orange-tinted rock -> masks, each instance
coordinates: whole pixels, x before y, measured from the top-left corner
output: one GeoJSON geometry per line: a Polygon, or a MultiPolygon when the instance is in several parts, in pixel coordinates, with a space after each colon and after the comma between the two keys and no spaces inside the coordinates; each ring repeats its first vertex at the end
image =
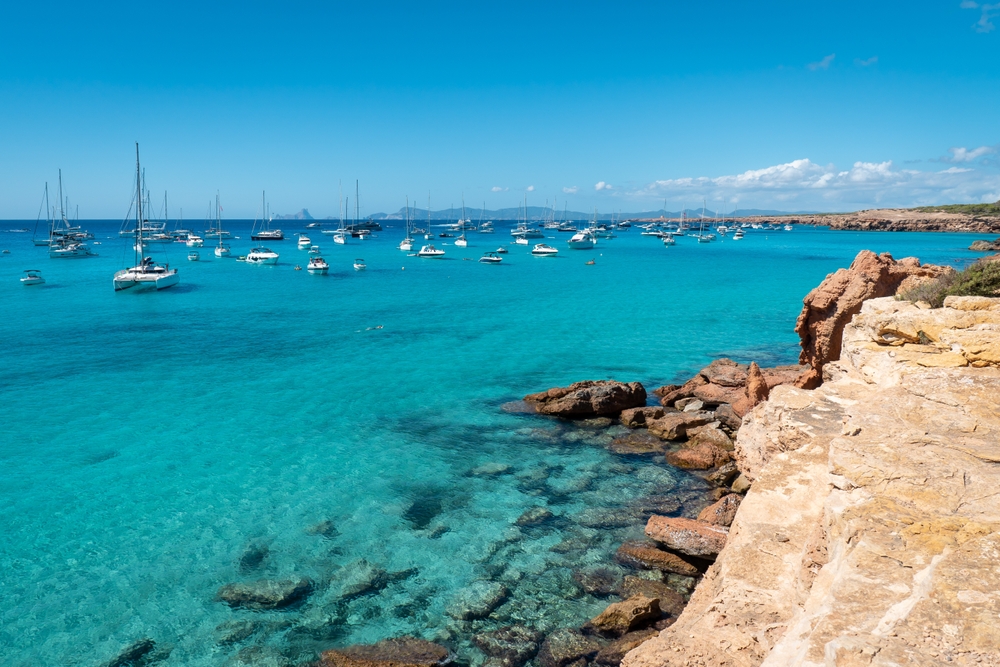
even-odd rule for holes
{"type": "Polygon", "coordinates": [[[594,658],[594,662],[605,667],[618,667],[626,653],[637,647],[647,640],[658,635],[658,630],[652,628],[628,633],[604,646],[594,658]]]}
{"type": "Polygon", "coordinates": [[[619,417],[620,422],[625,426],[631,428],[638,428],[645,425],[647,421],[659,418],[665,415],[663,408],[657,407],[638,407],[636,408],[630,408],[622,411],[619,417]]]}
{"type": "Polygon", "coordinates": [[[744,391],[744,395],[737,401],[732,404],[733,411],[741,418],[758,404],[766,400],[769,394],[770,390],[768,383],[756,362],[751,362],[747,379],[747,383],[744,391]]]}
{"type": "Polygon", "coordinates": [[[703,412],[687,413],[679,412],[665,414],[662,418],[648,421],[647,426],[650,433],[664,440],[679,440],[686,437],[688,429],[706,424],[712,421],[712,414],[703,412]]]}
{"type": "Polygon", "coordinates": [[[667,463],[680,468],[699,470],[707,470],[723,464],[731,460],[731,454],[710,442],[702,442],[692,447],[685,447],[679,450],[667,453],[665,457],[667,463]]]}
{"type": "Polygon", "coordinates": [[[621,602],[611,604],[600,614],[589,622],[588,627],[601,633],[618,636],[622,635],[632,630],[638,629],[658,619],[661,615],[658,598],[651,598],[640,594],[621,602]]]}
{"type": "Polygon", "coordinates": [[[642,384],[637,382],[625,383],[614,381],[586,381],[576,383],[564,388],[554,388],[547,391],[525,396],[523,400],[535,404],[539,413],[571,418],[582,418],[598,416],[616,416],[626,409],[645,406],[646,400],[646,392],[642,384]]]}
{"type": "Polygon", "coordinates": [[[450,653],[446,648],[425,640],[405,636],[382,641],[372,645],[356,645],[341,649],[330,650],[321,654],[320,667],[439,667],[450,662],[450,653]]]}
{"type": "Polygon", "coordinates": [[[630,541],[622,544],[617,551],[615,556],[618,561],[631,566],[664,571],[687,576],[696,576],[699,572],[699,568],[693,563],[679,555],[662,550],[651,544],[634,541],[630,541]]]}
{"type": "Polygon", "coordinates": [[[645,531],[647,536],[669,549],[694,557],[715,557],[725,545],[728,534],[728,528],[691,519],[666,517],[653,515],[648,521],[645,531]]]}
{"type": "Polygon", "coordinates": [[[699,514],[698,520],[717,525],[730,527],[735,517],[738,508],[743,496],[736,494],[728,494],[715,503],[708,507],[699,514]]]}
{"type": "Polygon", "coordinates": [[[932,278],[953,270],[949,267],[929,265],[921,266],[919,260],[911,257],[896,261],[887,253],[879,255],[864,249],[857,256],[848,269],[841,269],[830,275],[805,297],[803,308],[797,320],[795,330],[801,340],[800,363],[809,365],[811,369],[798,380],[797,387],[814,388],[822,384],[822,369],[825,364],[840,358],[844,328],[860,310],[864,300],[894,295],[906,278],[913,276],[932,278]]]}

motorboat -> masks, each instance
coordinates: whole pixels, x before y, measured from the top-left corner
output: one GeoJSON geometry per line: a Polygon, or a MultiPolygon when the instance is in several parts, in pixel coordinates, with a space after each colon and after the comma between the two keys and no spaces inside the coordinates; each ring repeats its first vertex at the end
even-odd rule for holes
{"type": "Polygon", "coordinates": [[[793,231],[793,227],[791,224],[787,224],[783,226],[784,231],[793,231]]]}
{"type": "Polygon", "coordinates": [[[500,264],[503,258],[498,255],[497,252],[486,252],[479,260],[480,263],[493,264],[500,264]]]}
{"type": "Polygon", "coordinates": [[[438,235],[440,239],[441,238],[453,238],[454,236],[455,235],[447,232],[443,232],[438,235]]]}
{"type": "Polygon", "coordinates": [[[49,258],[62,258],[67,259],[76,258],[97,257],[95,253],[91,252],[87,245],[83,243],[64,240],[60,240],[49,246],[49,258]]]}
{"type": "Polygon", "coordinates": [[[514,243],[518,245],[529,245],[528,239],[522,236],[520,236],[515,238],[514,243]]]}
{"type": "Polygon", "coordinates": [[[571,249],[591,249],[595,247],[596,243],[596,239],[594,235],[588,231],[580,231],[575,234],[567,241],[568,245],[571,249]]]}
{"type": "Polygon", "coordinates": [[[200,255],[198,251],[192,251],[188,253],[187,258],[190,261],[199,261],[200,257],[200,255]]]}
{"type": "Polygon", "coordinates": [[[408,237],[402,240],[398,246],[399,250],[408,252],[412,250],[413,244],[413,239],[408,237]]]}
{"type": "Polygon", "coordinates": [[[354,262],[353,266],[356,271],[362,271],[366,269],[366,265],[363,259],[357,257],[354,262]]]}
{"type": "Polygon", "coordinates": [[[493,221],[489,221],[484,223],[480,224],[477,230],[480,233],[488,234],[494,233],[493,221]]]}
{"type": "Polygon", "coordinates": [[[565,224],[557,226],[557,232],[568,232],[575,233],[579,230],[576,227],[570,224],[565,224]]]}
{"type": "Polygon", "coordinates": [[[231,233],[225,230],[217,228],[212,228],[204,232],[204,238],[211,238],[226,239],[231,238],[231,233]]]}
{"type": "Polygon", "coordinates": [[[733,240],[739,240],[743,239],[745,235],[742,229],[737,229],[733,236],[733,240]]]}
{"type": "Polygon", "coordinates": [[[22,285],[28,286],[44,284],[45,280],[41,275],[40,270],[25,270],[25,277],[19,278],[22,285]]]}
{"type": "Polygon", "coordinates": [[[669,247],[677,244],[672,234],[667,233],[662,238],[663,245],[669,247]]]}
{"type": "Polygon", "coordinates": [[[498,254],[508,254],[508,249],[507,251],[506,247],[500,246],[495,252],[498,254]]]}
{"type": "MultiPolygon", "coordinates": [[[[307,267],[307,272],[315,274],[326,274],[329,269],[329,264],[321,257],[314,257],[309,260],[307,267]]],[[[301,266],[295,266],[296,270],[301,270],[301,266]]]]}
{"type": "Polygon", "coordinates": [[[357,238],[361,240],[368,238],[371,234],[371,230],[364,228],[358,228],[354,229],[351,229],[350,232],[352,238],[357,238]]]}
{"type": "Polygon", "coordinates": [[[150,257],[144,257],[136,266],[119,271],[114,275],[113,284],[115,292],[128,289],[143,290],[151,289],[160,290],[179,284],[179,275],[177,269],[170,269],[168,265],[159,265],[150,257]]]}
{"type": "Polygon", "coordinates": [[[537,244],[532,248],[531,254],[535,256],[553,256],[557,255],[558,251],[557,249],[553,247],[543,243],[541,244],[537,244]]]}
{"type": "Polygon", "coordinates": [[[431,258],[442,258],[445,254],[444,250],[437,249],[432,245],[426,245],[421,247],[417,254],[418,257],[431,258]]]}
{"type": "Polygon", "coordinates": [[[277,263],[279,255],[270,249],[263,247],[255,247],[246,256],[244,261],[248,263],[260,265],[273,265],[277,263]]]}
{"type": "Polygon", "coordinates": [[[297,245],[299,249],[309,249],[312,244],[310,238],[304,235],[300,235],[298,241],[297,245]]]}
{"type": "Polygon", "coordinates": [[[544,238],[544,233],[537,229],[528,227],[523,223],[511,230],[511,235],[517,238],[533,239],[544,238]]]}
{"type": "Polygon", "coordinates": [[[320,247],[317,245],[313,245],[309,247],[308,253],[311,255],[319,255],[320,253],[320,247]]]}
{"type": "Polygon", "coordinates": [[[187,237],[187,239],[185,242],[188,247],[203,247],[204,241],[202,237],[192,234],[187,237]]]}

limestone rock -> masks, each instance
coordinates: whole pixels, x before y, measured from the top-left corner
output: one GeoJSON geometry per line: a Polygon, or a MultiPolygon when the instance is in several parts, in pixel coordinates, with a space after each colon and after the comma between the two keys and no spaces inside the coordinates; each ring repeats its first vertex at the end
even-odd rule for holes
{"type": "Polygon", "coordinates": [[[830,275],[805,297],[803,308],[796,322],[795,331],[800,336],[802,348],[800,363],[809,365],[813,369],[798,381],[798,386],[805,388],[817,387],[822,381],[822,369],[825,364],[840,358],[843,333],[844,328],[861,309],[862,304],[869,299],[894,295],[904,280],[911,276],[934,278],[954,269],[930,265],[922,266],[916,258],[905,258],[896,262],[888,253],[879,255],[864,249],[857,256],[848,269],[841,269],[830,275]]]}
{"type": "Polygon", "coordinates": [[[573,384],[565,388],[554,388],[544,392],[528,395],[523,399],[527,402],[534,403],[539,413],[569,418],[583,418],[599,416],[618,416],[623,410],[645,406],[647,396],[644,387],[639,382],[625,383],[613,381],[586,381],[573,384]]]}
{"type": "Polygon", "coordinates": [[[495,462],[487,462],[470,470],[470,474],[474,476],[494,477],[510,473],[511,471],[511,466],[507,464],[495,462]]]}
{"type": "Polygon", "coordinates": [[[218,598],[232,607],[244,607],[250,609],[272,609],[286,607],[308,596],[313,588],[312,581],[306,578],[295,580],[260,580],[252,582],[228,584],[220,588],[217,594],[218,598]]]}
{"type": "Polygon", "coordinates": [[[640,594],[618,603],[612,603],[600,614],[589,622],[588,626],[598,632],[616,636],[620,636],[632,630],[639,629],[657,619],[661,616],[658,598],[650,598],[640,594]]]}
{"type": "Polygon", "coordinates": [[[666,414],[662,417],[647,422],[647,427],[650,433],[664,440],[680,440],[686,437],[688,429],[710,423],[714,415],[706,412],[694,413],[676,412],[666,414]]]}
{"type": "Polygon", "coordinates": [[[984,240],[977,240],[972,242],[968,249],[972,251],[991,252],[995,252],[1000,251],[1000,239],[992,241],[984,240]]]}
{"type": "Polygon", "coordinates": [[[621,572],[605,567],[599,567],[574,570],[572,574],[573,579],[584,593],[602,597],[616,593],[621,586],[623,581],[621,572]]]}
{"type": "Polygon", "coordinates": [[[641,595],[650,598],[658,599],[661,612],[674,616],[679,616],[686,604],[683,596],[665,583],[658,581],[632,576],[626,576],[621,586],[620,595],[626,599],[641,595]]]}
{"type": "Polygon", "coordinates": [[[731,460],[730,453],[710,442],[701,442],[691,446],[686,446],[676,451],[667,453],[665,458],[668,463],[680,468],[699,470],[706,470],[723,464],[731,460]]]}
{"type": "Polygon", "coordinates": [[[585,636],[577,630],[568,628],[563,628],[550,633],[545,639],[539,651],[537,659],[540,667],[564,667],[581,659],[589,660],[599,651],[600,645],[595,639],[585,636]]]}
{"type": "Polygon", "coordinates": [[[615,557],[619,562],[639,568],[659,570],[689,576],[694,576],[700,573],[699,567],[694,563],[679,555],[659,549],[656,545],[637,541],[629,541],[622,544],[617,551],[615,557]]]}
{"type": "Polygon", "coordinates": [[[728,494],[702,511],[698,517],[698,521],[702,521],[713,524],[727,527],[731,526],[742,498],[739,494],[728,494]]]}
{"type": "Polygon", "coordinates": [[[615,439],[607,446],[612,452],[625,455],[640,455],[658,453],[662,453],[667,446],[665,442],[654,436],[644,431],[636,431],[615,439]]]}
{"type": "Polygon", "coordinates": [[[728,528],[704,522],[679,517],[675,518],[658,516],[651,516],[644,531],[649,537],[667,548],[690,556],[701,557],[715,557],[725,545],[728,532],[728,528]]]}
{"type": "Polygon", "coordinates": [[[460,592],[455,600],[448,606],[447,613],[458,620],[473,620],[487,617],[501,604],[506,600],[509,594],[507,587],[498,582],[480,580],[474,582],[460,592]]]}
{"type": "Polygon", "coordinates": [[[357,645],[327,651],[321,654],[320,667],[441,667],[452,660],[449,651],[442,646],[425,640],[405,636],[397,638],[385,640],[372,645],[357,645]]]}
{"type": "Polygon", "coordinates": [[[515,523],[520,526],[536,526],[544,524],[554,516],[551,511],[544,507],[535,507],[526,511],[517,519],[515,523]]]}
{"type": "Polygon", "coordinates": [[[657,419],[665,415],[663,408],[652,406],[654,407],[642,407],[630,408],[622,411],[619,417],[620,422],[628,428],[638,428],[644,426],[648,420],[657,419]]]}
{"type": "Polygon", "coordinates": [[[744,396],[732,406],[733,411],[741,418],[754,407],[767,399],[769,394],[770,388],[759,367],[755,362],[751,362],[744,396]]]}
{"type": "Polygon", "coordinates": [[[536,655],[539,645],[543,638],[542,633],[521,625],[512,625],[477,634],[472,637],[473,643],[488,656],[498,659],[502,667],[520,667],[536,655]]]}
{"type": "Polygon", "coordinates": [[[696,446],[704,443],[708,443],[724,451],[731,452],[734,450],[734,444],[730,437],[720,429],[714,426],[709,425],[705,427],[698,429],[689,442],[689,446],[696,446]]]}

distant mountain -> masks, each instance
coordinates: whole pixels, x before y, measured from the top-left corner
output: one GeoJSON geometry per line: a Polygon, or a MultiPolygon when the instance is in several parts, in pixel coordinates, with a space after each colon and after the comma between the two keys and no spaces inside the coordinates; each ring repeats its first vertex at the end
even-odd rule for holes
{"type": "Polygon", "coordinates": [[[276,215],[273,219],[280,220],[313,220],[314,218],[305,207],[298,212],[293,214],[276,215]]]}

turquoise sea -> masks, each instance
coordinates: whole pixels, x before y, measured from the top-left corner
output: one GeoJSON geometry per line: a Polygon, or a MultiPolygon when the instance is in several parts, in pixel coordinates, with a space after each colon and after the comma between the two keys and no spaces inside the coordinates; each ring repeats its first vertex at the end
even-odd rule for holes
{"type": "MultiPolygon", "coordinates": [[[[97,259],[53,260],[24,233],[0,232],[0,318],[4,351],[0,403],[0,651],[4,665],[100,665],[143,636],[172,651],[162,665],[221,665],[248,646],[263,646],[276,660],[305,661],[324,648],[406,634],[444,641],[475,666],[484,659],[467,639],[476,630],[518,621],[545,631],[582,623],[608,604],[573,585],[572,570],[606,563],[622,539],[641,535],[641,526],[594,521],[592,514],[673,496],[677,513],[694,514],[705,504],[703,482],[654,458],[615,455],[603,446],[622,429],[582,426],[506,411],[501,406],[528,393],[584,379],[640,380],[648,389],[683,378],[720,355],[764,364],[793,363],[798,355],[793,323],[806,293],[863,248],[959,266],[977,256],[965,249],[976,235],[837,232],[808,228],[774,232],[750,231],[744,240],[701,244],[684,237],[671,249],[633,229],[591,251],[568,251],[564,234],[551,233],[560,256],[536,259],[511,241],[504,224],[492,235],[471,234],[467,250],[444,244],[445,260],[422,260],[399,252],[400,222],[367,240],[340,247],[314,233],[332,267],[327,277],[292,270],[308,261],[291,236],[302,228],[285,222],[286,241],[268,244],[282,256],[273,268],[215,259],[207,246],[199,263],[187,262],[183,243],[152,254],[180,268],[182,284],[160,293],[113,293],[111,276],[131,259],[130,240],[117,238],[117,221],[83,223],[98,236],[97,259]],[[218,587],[229,582],[310,576],[317,589],[304,603],[284,611],[233,610],[216,599],[218,587]],[[504,581],[510,598],[485,621],[456,621],[447,611],[472,581],[504,581]],[[233,644],[218,644],[220,623],[252,619],[253,634],[233,644]],[[552,520],[535,527],[516,526],[517,517],[537,506],[553,512],[552,520]],[[500,267],[469,261],[502,244],[511,248],[500,267]],[[27,288],[17,282],[23,269],[42,269],[47,285],[27,288]],[[343,592],[360,577],[370,585],[357,595],[343,592]],[[367,271],[353,271],[355,257],[366,259],[367,271]]],[[[227,221],[236,255],[249,250],[249,222],[227,221]]],[[[34,227],[33,221],[0,223],[3,228],[34,227]]]]}

